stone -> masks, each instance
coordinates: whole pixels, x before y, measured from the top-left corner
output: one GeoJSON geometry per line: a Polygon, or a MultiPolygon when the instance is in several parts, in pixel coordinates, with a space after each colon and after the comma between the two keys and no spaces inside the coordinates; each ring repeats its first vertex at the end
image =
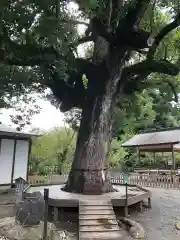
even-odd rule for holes
{"type": "Polygon", "coordinates": [[[145,231],[143,227],[137,222],[131,220],[127,218],[124,218],[120,220],[118,224],[119,224],[121,228],[122,226],[122,224],[126,226],[126,229],[128,229],[128,231],[132,238],[133,237],[135,239],[141,239],[145,237],[145,231]]]}
{"type": "MultiPolygon", "coordinates": [[[[8,218],[4,218],[0,219],[0,236],[3,236],[5,240],[9,239],[12,240],[42,240],[43,234],[43,230],[44,226],[42,225],[45,223],[41,222],[39,224],[35,226],[32,226],[24,227],[16,223],[15,218],[11,217],[6,217],[8,218]]],[[[66,232],[67,231],[58,231],[58,230],[54,224],[48,222],[47,234],[49,240],[69,240],[72,238],[69,238],[66,232]]]]}
{"type": "Polygon", "coordinates": [[[36,225],[40,223],[41,220],[42,222],[44,215],[44,201],[42,198],[39,198],[35,199],[26,199],[16,204],[15,208],[15,212],[16,220],[20,222],[22,224],[27,226],[36,225]]]}
{"type": "Polygon", "coordinates": [[[39,191],[37,191],[35,192],[29,193],[28,199],[29,198],[43,198],[43,194],[39,191]]]}
{"type": "Polygon", "coordinates": [[[180,230],[180,222],[177,222],[175,225],[176,229],[180,230]]]}

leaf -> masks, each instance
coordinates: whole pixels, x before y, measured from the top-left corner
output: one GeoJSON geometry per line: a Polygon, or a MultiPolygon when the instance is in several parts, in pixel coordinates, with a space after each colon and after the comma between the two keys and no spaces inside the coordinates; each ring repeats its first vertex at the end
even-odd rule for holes
{"type": "Polygon", "coordinates": [[[98,6],[98,0],[89,0],[89,5],[90,9],[95,10],[98,6]]]}

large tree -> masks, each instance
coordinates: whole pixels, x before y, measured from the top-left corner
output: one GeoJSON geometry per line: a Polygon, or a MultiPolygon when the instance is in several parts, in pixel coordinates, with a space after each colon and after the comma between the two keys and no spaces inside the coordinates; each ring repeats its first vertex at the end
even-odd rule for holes
{"type": "Polygon", "coordinates": [[[72,169],[65,187],[66,191],[87,193],[92,194],[113,191],[108,174],[108,164],[107,159],[112,123],[112,113],[118,97],[129,91],[129,84],[133,93],[139,83],[143,83],[151,73],[158,73],[176,76],[180,70],[175,60],[169,62],[170,58],[158,58],[156,53],[162,46],[167,35],[173,31],[177,31],[180,23],[180,14],[178,10],[178,1],[168,1],[134,0],[125,1],[117,0],[103,0],[75,1],[79,6],[79,12],[75,15],[69,14],[67,5],[70,1],[51,0],[41,1],[33,0],[17,1],[1,1],[1,12],[0,59],[4,69],[8,69],[11,74],[5,77],[4,87],[11,88],[13,93],[15,88],[25,91],[24,89],[42,89],[49,86],[56,98],[61,102],[60,109],[65,112],[74,107],[82,108],[82,115],[72,169]],[[78,58],[76,51],[78,45],[89,41],[93,42],[93,54],[88,59],[78,58]],[[90,19],[86,32],[85,36],[79,38],[74,24],[81,23],[74,19],[79,17],[90,19]],[[169,11],[170,18],[157,29],[156,25],[158,19],[154,18],[154,12],[162,10],[169,11]],[[24,77],[13,82],[14,72],[23,73],[24,77]],[[136,58],[137,53],[141,54],[141,58],[136,58]],[[147,15],[149,19],[149,24],[147,24],[147,15]],[[26,77],[26,72],[31,77],[26,77]],[[164,8],[168,4],[168,8],[164,8]]]}

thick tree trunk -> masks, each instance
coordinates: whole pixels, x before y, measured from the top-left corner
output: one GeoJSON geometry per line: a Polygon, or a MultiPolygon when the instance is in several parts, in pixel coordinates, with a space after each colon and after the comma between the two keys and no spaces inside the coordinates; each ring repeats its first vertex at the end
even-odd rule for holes
{"type": "Polygon", "coordinates": [[[117,88],[122,71],[122,67],[124,62],[124,58],[127,53],[123,48],[118,54],[117,51],[110,51],[109,44],[105,39],[99,36],[96,40],[94,48],[93,62],[99,66],[99,72],[95,73],[94,79],[88,83],[87,96],[83,107],[81,123],[78,136],[75,154],[70,174],[64,190],[71,192],[74,192],[86,194],[100,194],[113,191],[113,189],[108,172],[108,156],[109,144],[111,136],[112,118],[112,110],[115,103],[117,88]]]}
{"type": "Polygon", "coordinates": [[[85,105],[83,109],[81,123],[77,143],[74,159],[71,171],[68,180],[64,189],[65,191],[81,193],[86,194],[100,194],[113,191],[113,189],[108,172],[108,164],[107,160],[108,156],[109,143],[111,134],[112,116],[112,109],[115,102],[115,94],[119,75],[114,77],[110,77],[103,85],[98,89],[102,89],[94,93],[95,90],[93,85],[88,87],[92,89],[88,89],[90,93],[87,97],[85,105]]]}

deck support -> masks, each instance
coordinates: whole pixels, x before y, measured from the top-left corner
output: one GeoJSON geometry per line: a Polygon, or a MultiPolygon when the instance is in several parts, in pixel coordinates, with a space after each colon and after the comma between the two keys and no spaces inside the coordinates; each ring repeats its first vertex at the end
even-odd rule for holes
{"type": "Polygon", "coordinates": [[[151,202],[151,198],[149,196],[148,198],[148,208],[152,208],[151,202]]]}
{"type": "Polygon", "coordinates": [[[129,216],[128,207],[129,206],[125,206],[124,209],[124,216],[127,218],[129,216]]]}
{"type": "Polygon", "coordinates": [[[54,207],[53,216],[53,221],[57,222],[58,220],[59,215],[58,210],[58,208],[56,207],[54,207]]]}
{"type": "Polygon", "coordinates": [[[141,214],[143,211],[143,201],[140,201],[138,205],[139,205],[138,208],[140,209],[138,209],[141,214]]]}
{"type": "Polygon", "coordinates": [[[174,148],[172,144],[172,170],[174,170],[175,172],[176,168],[176,161],[174,152],[174,148]]]}

